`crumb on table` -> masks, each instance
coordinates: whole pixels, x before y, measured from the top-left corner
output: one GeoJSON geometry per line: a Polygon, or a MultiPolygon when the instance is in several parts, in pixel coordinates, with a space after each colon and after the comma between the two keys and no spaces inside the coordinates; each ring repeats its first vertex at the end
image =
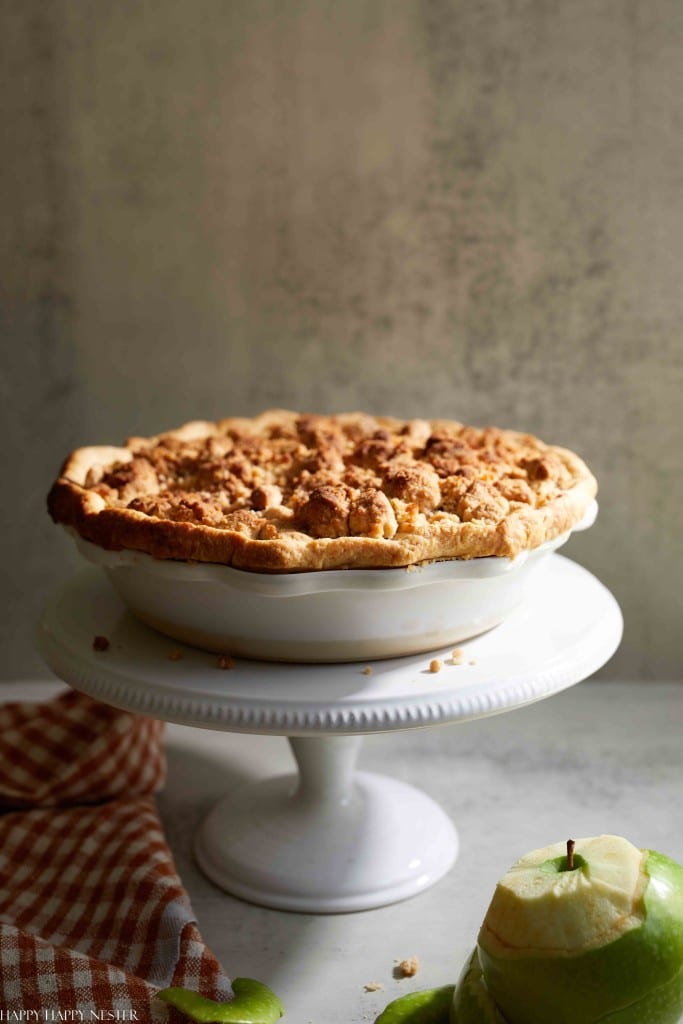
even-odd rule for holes
{"type": "Polygon", "coordinates": [[[437,659],[432,659],[429,664],[429,669],[430,673],[436,673],[440,671],[442,667],[441,661],[437,659]]]}
{"type": "Polygon", "coordinates": [[[451,660],[453,665],[459,665],[463,663],[465,655],[463,649],[457,648],[452,651],[451,660]]]}
{"type": "Polygon", "coordinates": [[[99,635],[94,636],[92,647],[95,651],[99,652],[103,652],[109,649],[110,645],[109,639],[105,636],[99,635]]]}
{"type": "Polygon", "coordinates": [[[372,674],[373,673],[373,669],[371,666],[367,666],[362,670],[362,674],[368,676],[372,674]]]}
{"type": "Polygon", "coordinates": [[[473,666],[477,664],[477,660],[476,658],[472,658],[469,662],[470,663],[468,664],[473,666]]]}
{"type": "Polygon", "coordinates": [[[174,649],[169,652],[168,656],[169,660],[174,661],[178,661],[182,659],[183,655],[182,650],[174,649]]]}
{"type": "Polygon", "coordinates": [[[401,977],[412,977],[416,975],[421,965],[417,956],[412,956],[398,962],[396,972],[401,977]]]}
{"type": "Polygon", "coordinates": [[[234,668],[235,664],[234,660],[229,654],[223,654],[218,657],[217,664],[217,668],[224,670],[229,670],[234,668]]]}
{"type": "Polygon", "coordinates": [[[372,992],[379,991],[383,989],[383,985],[381,983],[374,981],[364,984],[364,990],[367,992],[372,992]]]}

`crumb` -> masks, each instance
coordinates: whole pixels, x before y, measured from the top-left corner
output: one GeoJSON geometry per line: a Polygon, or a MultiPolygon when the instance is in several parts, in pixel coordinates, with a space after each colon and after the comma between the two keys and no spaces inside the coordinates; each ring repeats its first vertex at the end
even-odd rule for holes
{"type": "Polygon", "coordinates": [[[182,650],[174,649],[169,652],[168,656],[169,660],[174,661],[178,661],[182,659],[183,655],[182,650]]]}
{"type": "Polygon", "coordinates": [[[110,645],[110,641],[106,636],[96,635],[93,640],[92,646],[95,651],[99,652],[103,652],[109,649],[110,645]]]}
{"type": "Polygon", "coordinates": [[[477,664],[477,660],[478,659],[474,658],[469,661],[469,665],[475,665],[477,664]]]}
{"type": "Polygon", "coordinates": [[[400,977],[412,977],[416,975],[419,969],[420,965],[419,959],[415,956],[412,956],[399,962],[396,969],[396,974],[400,977]]]}
{"type": "Polygon", "coordinates": [[[429,671],[432,673],[436,673],[440,671],[442,667],[441,661],[437,659],[432,659],[429,664],[429,671]]]}
{"type": "Polygon", "coordinates": [[[464,651],[459,648],[452,650],[451,660],[453,665],[459,665],[463,663],[464,659],[464,651]]]}
{"type": "Polygon", "coordinates": [[[235,662],[231,656],[227,654],[223,654],[218,657],[217,664],[217,668],[224,670],[229,670],[235,667],[235,662]]]}
{"type": "Polygon", "coordinates": [[[373,669],[371,666],[367,666],[362,670],[362,674],[368,676],[372,674],[373,674],[373,669]]]}
{"type": "Polygon", "coordinates": [[[373,981],[364,985],[364,990],[367,992],[372,992],[379,991],[383,989],[383,985],[381,983],[373,981]]]}

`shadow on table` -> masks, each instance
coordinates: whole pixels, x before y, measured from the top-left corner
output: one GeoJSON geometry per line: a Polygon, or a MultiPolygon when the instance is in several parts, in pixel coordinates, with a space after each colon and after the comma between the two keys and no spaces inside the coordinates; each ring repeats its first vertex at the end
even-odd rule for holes
{"type": "Polygon", "coordinates": [[[227,793],[263,777],[295,771],[285,739],[263,747],[259,737],[240,737],[238,742],[228,742],[215,749],[199,749],[171,735],[166,748],[168,771],[166,787],[157,797],[162,823],[180,876],[194,908],[201,933],[230,976],[252,976],[272,986],[276,992],[287,991],[298,977],[302,986],[314,963],[321,969],[321,952],[329,951],[323,960],[334,966],[336,935],[341,919],[354,918],[359,928],[364,914],[342,915],[314,915],[280,911],[248,903],[222,891],[203,875],[194,861],[193,845],[200,824],[215,802],[227,793]]]}

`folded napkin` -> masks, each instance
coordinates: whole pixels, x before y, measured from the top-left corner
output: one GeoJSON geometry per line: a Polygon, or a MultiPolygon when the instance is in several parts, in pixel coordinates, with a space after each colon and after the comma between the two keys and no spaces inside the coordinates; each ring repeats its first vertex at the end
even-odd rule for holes
{"type": "Polygon", "coordinates": [[[0,1020],[134,1020],[146,1022],[185,1020],[177,1011],[152,997],[159,988],[182,985],[219,1001],[231,996],[230,982],[200,937],[188,898],[180,882],[155,809],[153,793],[161,787],[166,770],[161,745],[164,724],[103,705],[75,692],[69,692],[45,704],[17,703],[0,706],[0,1012],[0,1020]]]}

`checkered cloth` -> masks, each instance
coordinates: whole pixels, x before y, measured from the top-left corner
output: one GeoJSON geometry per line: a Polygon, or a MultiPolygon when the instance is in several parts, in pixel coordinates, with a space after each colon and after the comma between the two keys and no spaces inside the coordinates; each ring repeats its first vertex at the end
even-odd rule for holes
{"type": "Polygon", "coordinates": [[[162,785],[166,768],[161,747],[163,724],[108,707],[72,691],[44,704],[16,703],[0,707],[0,1007],[0,1020],[136,1020],[146,1022],[186,1020],[180,1013],[153,997],[156,990],[170,985],[187,987],[219,1001],[231,995],[230,983],[199,935],[189,901],[177,875],[151,795],[162,785]]]}

